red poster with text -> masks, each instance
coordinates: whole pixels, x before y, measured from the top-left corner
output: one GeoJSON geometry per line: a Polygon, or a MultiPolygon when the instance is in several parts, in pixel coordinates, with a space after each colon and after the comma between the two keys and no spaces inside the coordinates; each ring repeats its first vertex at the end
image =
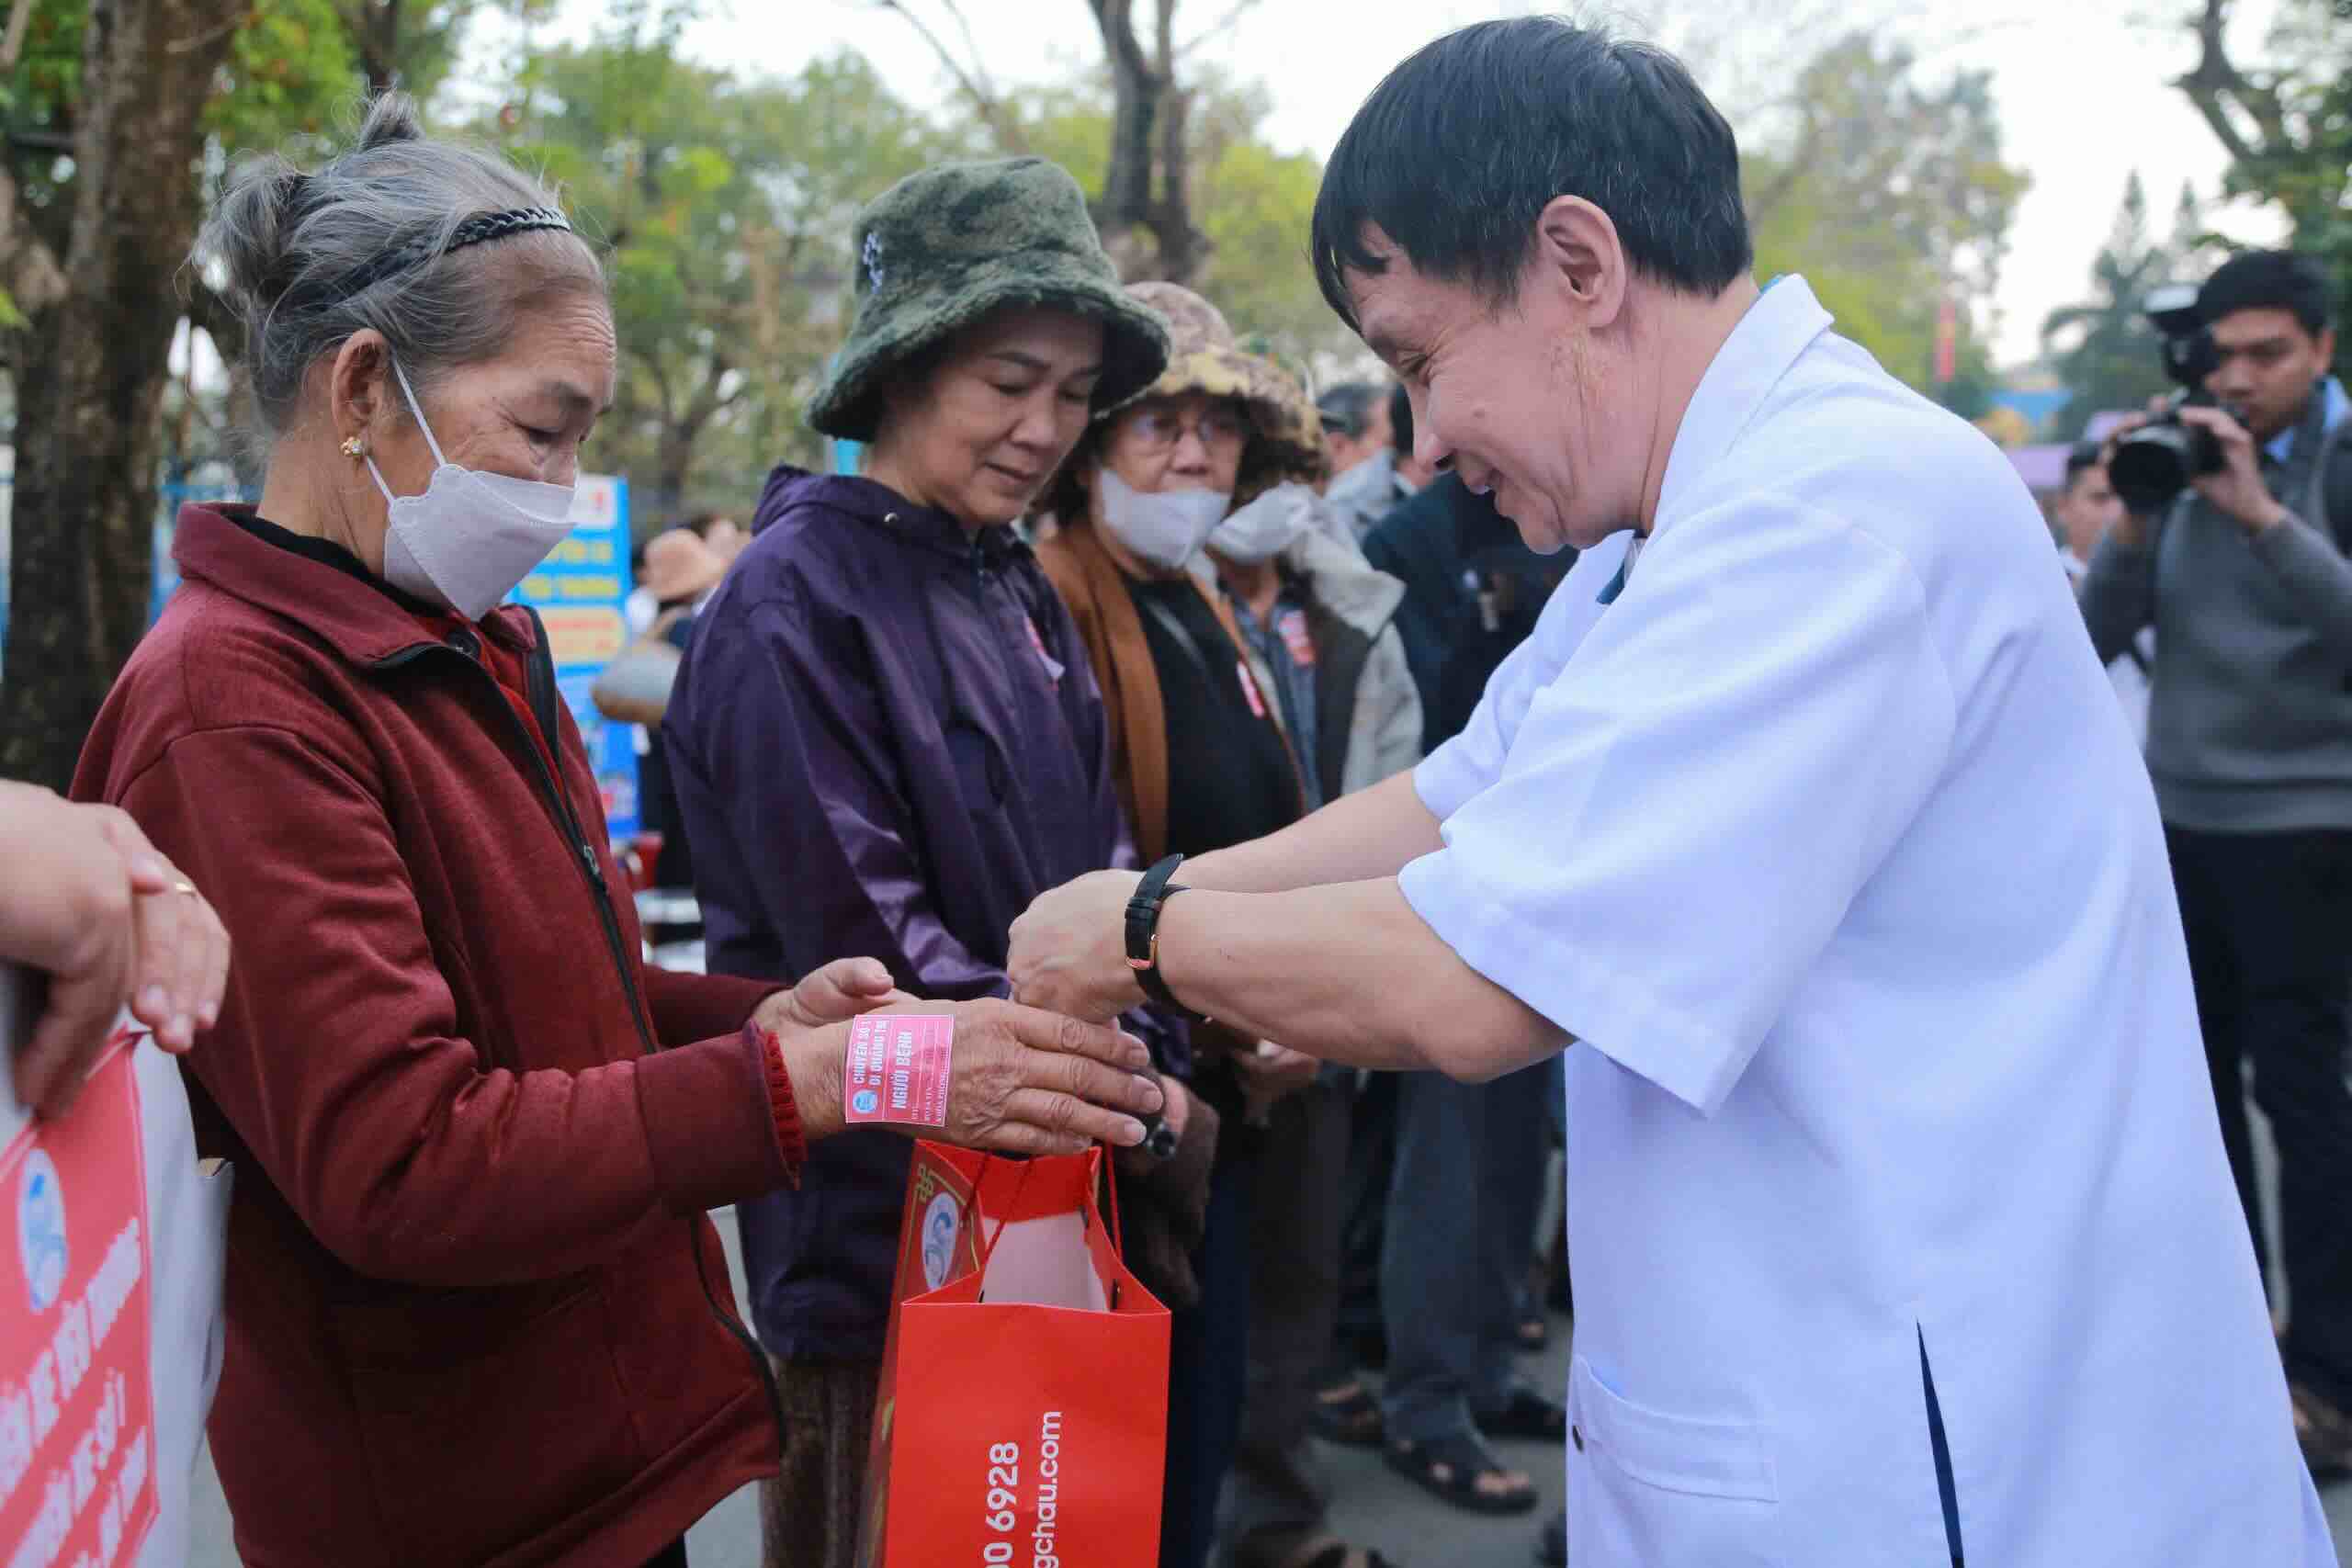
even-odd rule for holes
{"type": "Polygon", "coordinates": [[[15,1568],[106,1568],[133,1560],[157,1517],[150,1357],[150,1290],[142,1145],[130,1051],[118,1048],[92,1077],[72,1112],[60,1122],[33,1121],[0,1156],[0,1564],[15,1568]]]}

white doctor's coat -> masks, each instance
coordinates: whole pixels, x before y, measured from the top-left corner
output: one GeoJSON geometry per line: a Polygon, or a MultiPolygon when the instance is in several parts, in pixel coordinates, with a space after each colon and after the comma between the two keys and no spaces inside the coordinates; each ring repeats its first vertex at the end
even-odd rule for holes
{"type": "Polygon", "coordinates": [[[1580,561],[1468,725],[1416,775],[1447,844],[1402,874],[1410,904],[1468,963],[1569,1032],[1567,1201],[1578,1310],[1568,1463],[1572,1562],[1689,1568],[1940,1563],[1951,1560],[1928,1394],[1931,1375],[1964,1555],[1986,1568],[2315,1568],[2335,1558],[2300,1456],[2247,1235],[2220,1142],[2162,834],[2149,783],[2025,489],[1988,441],[1887,378],[1792,277],[1758,300],[1709,368],[1674,442],[1654,532],[1612,605],[1595,603],[1626,553],[1622,536],[1580,561]]]}

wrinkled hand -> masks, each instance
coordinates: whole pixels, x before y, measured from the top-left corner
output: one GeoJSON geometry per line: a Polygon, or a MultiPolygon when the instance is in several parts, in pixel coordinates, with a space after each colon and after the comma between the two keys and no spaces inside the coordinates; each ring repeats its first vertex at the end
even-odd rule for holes
{"type": "Polygon", "coordinates": [[[763,1029],[782,1033],[793,1029],[815,1029],[851,1019],[881,1007],[907,1003],[915,999],[894,987],[888,967],[873,958],[853,958],[832,961],[805,977],[789,991],[775,993],[763,1000],[751,1021],[763,1029]]]}
{"type": "Polygon", "coordinates": [[[1006,1002],[989,1000],[956,1005],[956,1028],[945,1137],[969,1146],[1021,1154],[1074,1154],[1096,1141],[1125,1147],[1140,1143],[1145,1130],[1136,1117],[1163,1109],[1163,1090],[1144,1074],[1151,1064],[1144,1044],[1117,1030],[1006,1002]]]}
{"type": "Polygon", "coordinates": [[[1312,1083],[1322,1066],[1317,1059],[1271,1042],[1261,1041],[1254,1051],[1238,1053],[1228,1059],[1242,1083],[1248,1121],[1261,1124],[1268,1111],[1277,1102],[1312,1083]]]}
{"type": "MultiPolygon", "coordinates": [[[[967,1146],[1023,1155],[1075,1154],[1097,1141],[1125,1147],[1140,1143],[1145,1130],[1136,1118],[1162,1109],[1163,1091],[1147,1076],[1150,1056],[1142,1043],[1118,1031],[998,999],[955,1003],[925,1001],[893,1010],[952,1014],[956,1022],[946,1124],[922,1134],[967,1146]]],[[[779,1036],[806,1133],[813,1138],[840,1131],[848,1025],[779,1036]]]]}
{"type": "Polygon", "coordinates": [[[2237,420],[2221,409],[2186,406],[2179,411],[2182,422],[2208,431],[2218,442],[2225,465],[2220,472],[2193,479],[2192,487],[2217,509],[2233,518],[2251,536],[2264,532],[2286,516],[2286,508],[2270,494],[2261,477],[2258,454],[2252,435],[2237,420]]]}
{"type": "Polygon", "coordinates": [[[0,851],[11,871],[0,902],[0,957],[24,964],[49,976],[43,1010],[14,1062],[18,1097],[46,1116],[61,1115],[70,1107],[125,1005],[166,1051],[184,1052],[219,1019],[229,964],[229,937],[216,913],[124,813],[111,807],[68,803],[45,789],[0,784],[0,851]]]}
{"type": "Polygon", "coordinates": [[[1104,871],[1087,874],[1039,896],[1012,926],[1007,967],[1016,1001],[1087,1020],[1108,1021],[1147,999],[1127,962],[1125,947],[1125,911],[1142,876],[1136,872],[1104,871]]]}

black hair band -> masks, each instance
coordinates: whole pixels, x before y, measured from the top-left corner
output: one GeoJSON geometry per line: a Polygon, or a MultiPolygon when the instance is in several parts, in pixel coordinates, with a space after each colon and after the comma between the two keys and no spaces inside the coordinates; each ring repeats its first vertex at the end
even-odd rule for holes
{"type": "Polygon", "coordinates": [[[348,299],[392,277],[469,247],[532,231],[572,231],[572,225],[561,211],[552,208],[537,207],[473,214],[459,222],[445,240],[422,238],[390,248],[333,285],[331,293],[337,299],[348,299]]]}

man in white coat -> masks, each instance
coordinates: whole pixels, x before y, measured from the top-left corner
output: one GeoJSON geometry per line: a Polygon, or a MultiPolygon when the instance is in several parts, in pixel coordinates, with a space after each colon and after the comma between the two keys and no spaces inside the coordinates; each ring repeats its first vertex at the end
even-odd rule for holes
{"type": "Polygon", "coordinates": [[[1044,896],[1014,929],[1011,967],[1019,999],[1104,1018],[1149,993],[1329,1059],[1486,1078],[1566,1049],[1570,1223],[1578,1316],[1568,1454],[1571,1561],[1676,1568],[1916,1563],[2321,1568],[2335,1557],[2291,1431],[2285,1385],[2221,1142],[2153,793],[2028,495],[1999,452],[1846,343],[1801,278],[1756,288],[1730,129],[1670,56],[1546,18],[1483,23],[1434,43],[1390,74],[1334,150],[1314,218],[1313,251],[1328,299],[1411,389],[1421,456],[1493,494],[1534,548],[1586,547],[1530,641],[1498,671],[1467,730],[1408,778],[1340,801],[1282,834],[1175,868],[1093,875],[1044,896]]]}

